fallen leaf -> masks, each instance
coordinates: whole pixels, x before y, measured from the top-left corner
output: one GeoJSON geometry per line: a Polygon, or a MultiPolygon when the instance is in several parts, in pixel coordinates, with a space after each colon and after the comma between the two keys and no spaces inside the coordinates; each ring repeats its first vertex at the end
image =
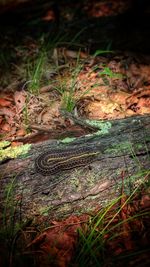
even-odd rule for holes
{"type": "Polygon", "coordinates": [[[51,261],[48,266],[67,267],[71,260],[74,254],[75,248],[77,241],[78,234],[77,229],[81,228],[81,223],[86,223],[89,217],[86,215],[80,216],[82,217],[71,216],[65,220],[63,221],[53,221],[53,226],[39,236],[30,243],[27,247],[35,245],[34,246],[34,248],[43,252],[43,258],[40,258],[40,262],[41,260],[43,264],[43,261],[51,259],[51,261]]]}
{"type": "Polygon", "coordinates": [[[0,106],[5,107],[9,107],[11,105],[11,101],[5,100],[4,98],[0,98],[0,106]]]}
{"type": "Polygon", "coordinates": [[[14,142],[11,142],[11,145],[12,147],[17,146],[23,145],[23,142],[16,141],[12,141],[14,142]]]}
{"type": "Polygon", "coordinates": [[[42,17],[42,20],[47,21],[54,21],[56,19],[55,14],[53,10],[48,10],[45,16],[42,17]]]}
{"type": "Polygon", "coordinates": [[[11,128],[9,124],[8,123],[4,123],[1,127],[2,131],[6,132],[10,132],[11,130],[11,128]]]}
{"type": "Polygon", "coordinates": [[[24,128],[22,128],[20,129],[16,132],[17,137],[18,136],[22,136],[26,135],[26,130],[24,128]]]}
{"type": "Polygon", "coordinates": [[[110,98],[112,101],[124,106],[125,106],[126,102],[126,100],[129,96],[129,94],[125,92],[119,91],[121,92],[112,93],[114,94],[110,95],[110,98]]]}
{"type": "Polygon", "coordinates": [[[26,97],[26,95],[24,91],[16,91],[14,94],[14,101],[17,108],[17,111],[20,113],[23,109],[25,105],[26,97]]]}
{"type": "Polygon", "coordinates": [[[10,117],[14,117],[15,116],[15,112],[11,109],[9,108],[5,108],[5,107],[0,110],[0,115],[4,115],[10,117]]]}
{"type": "Polygon", "coordinates": [[[111,101],[107,100],[108,101],[105,100],[101,101],[97,102],[97,101],[89,103],[89,104],[86,108],[85,110],[90,114],[90,118],[94,119],[98,119],[103,118],[107,115],[107,116],[112,117],[115,110],[119,110],[119,107],[117,103],[112,103],[111,101]]]}
{"type": "Polygon", "coordinates": [[[148,195],[143,195],[141,199],[140,204],[144,210],[144,208],[149,208],[150,206],[150,196],[148,195]]]}
{"type": "Polygon", "coordinates": [[[81,51],[81,52],[70,50],[66,50],[68,49],[64,50],[64,55],[69,58],[74,58],[75,59],[79,57],[83,59],[87,58],[88,56],[88,54],[84,52],[81,51]]]}

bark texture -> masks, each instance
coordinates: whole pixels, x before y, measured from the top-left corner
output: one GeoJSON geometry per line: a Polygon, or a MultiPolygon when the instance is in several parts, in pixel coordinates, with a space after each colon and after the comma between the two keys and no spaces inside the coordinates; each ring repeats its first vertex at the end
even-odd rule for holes
{"type": "Polygon", "coordinates": [[[15,216],[22,219],[35,218],[41,218],[41,215],[45,216],[45,219],[62,218],[70,214],[88,213],[93,211],[104,205],[121,194],[121,188],[123,183],[125,192],[130,194],[136,186],[148,178],[148,170],[150,170],[150,116],[140,116],[119,120],[111,121],[111,127],[107,133],[101,135],[85,136],[77,139],[69,145],[56,141],[48,141],[41,143],[32,146],[30,151],[26,157],[14,159],[1,163],[0,168],[1,180],[0,178],[1,213],[10,211],[12,206],[15,207],[15,216]],[[98,149],[100,153],[94,162],[89,165],[58,173],[56,175],[44,176],[36,173],[34,166],[35,158],[42,152],[57,148],[69,146],[90,146],[98,149]]]}

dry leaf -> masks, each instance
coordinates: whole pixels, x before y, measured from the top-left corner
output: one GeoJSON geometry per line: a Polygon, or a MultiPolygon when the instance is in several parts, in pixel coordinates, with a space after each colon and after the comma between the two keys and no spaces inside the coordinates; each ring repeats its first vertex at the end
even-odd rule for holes
{"type": "Polygon", "coordinates": [[[11,142],[11,146],[13,147],[23,145],[23,142],[16,141],[12,141],[14,142],[11,142]]]}
{"type": "Polygon", "coordinates": [[[24,128],[22,128],[18,130],[17,129],[16,136],[22,136],[26,135],[26,130],[24,128]]]}
{"type": "Polygon", "coordinates": [[[39,236],[28,245],[28,247],[34,245],[35,248],[43,252],[43,258],[40,258],[42,264],[47,259],[48,261],[51,256],[51,264],[47,266],[49,266],[66,267],[67,267],[73,257],[78,236],[77,229],[81,228],[81,223],[87,221],[88,217],[87,215],[84,215],[79,218],[75,216],[71,216],[65,220],[60,222],[61,221],[53,221],[53,226],[39,236]]]}
{"type": "Polygon", "coordinates": [[[20,113],[23,109],[25,105],[26,97],[26,95],[24,91],[16,91],[14,94],[14,101],[18,112],[20,113]]]}
{"type": "Polygon", "coordinates": [[[53,21],[57,18],[55,18],[55,14],[53,10],[48,10],[45,16],[41,18],[43,19],[41,20],[48,21],[53,21]]]}
{"type": "Polygon", "coordinates": [[[3,125],[2,123],[1,129],[2,131],[9,132],[11,131],[11,128],[9,124],[8,123],[4,123],[3,125]]]}
{"type": "Polygon", "coordinates": [[[0,98],[0,106],[5,107],[9,107],[11,105],[11,101],[5,100],[4,98],[0,98]]]}
{"type": "Polygon", "coordinates": [[[11,109],[9,108],[5,108],[5,107],[1,109],[0,110],[0,115],[4,115],[10,117],[14,117],[15,116],[15,112],[11,109]]]}

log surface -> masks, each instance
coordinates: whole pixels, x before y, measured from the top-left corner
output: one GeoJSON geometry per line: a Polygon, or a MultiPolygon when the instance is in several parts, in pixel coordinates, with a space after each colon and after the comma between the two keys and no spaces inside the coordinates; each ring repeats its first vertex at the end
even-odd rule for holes
{"type": "Polygon", "coordinates": [[[130,194],[136,186],[138,186],[147,176],[148,170],[150,170],[150,158],[149,154],[150,148],[150,116],[139,116],[124,119],[111,121],[112,126],[108,133],[101,135],[85,136],[77,139],[68,145],[62,143],[58,141],[48,141],[33,145],[27,156],[23,158],[12,159],[7,162],[1,163],[0,168],[1,180],[0,178],[1,213],[9,205],[13,194],[13,205],[15,205],[15,213],[23,219],[28,218],[38,218],[42,215],[51,219],[62,218],[71,214],[89,213],[105,205],[121,194],[122,182],[126,193],[130,194]],[[97,157],[95,161],[85,166],[61,172],[53,175],[43,176],[37,173],[34,165],[36,157],[42,152],[53,149],[70,146],[80,146],[90,146],[97,149],[100,153],[97,157]]]}

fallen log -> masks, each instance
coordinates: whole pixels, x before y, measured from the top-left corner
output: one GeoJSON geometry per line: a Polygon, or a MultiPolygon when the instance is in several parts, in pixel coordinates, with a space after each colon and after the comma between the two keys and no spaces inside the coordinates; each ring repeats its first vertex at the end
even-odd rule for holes
{"type": "Polygon", "coordinates": [[[148,178],[150,167],[150,160],[149,156],[150,148],[150,116],[138,116],[119,120],[108,121],[101,123],[106,131],[101,130],[95,134],[81,137],[76,139],[68,144],[60,141],[52,140],[32,145],[26,156],[2,161],[0,165],[0,187],[1,205],[0,210],[2,214],[10,212],[10,207],[15,207],[15,217],[20,219],[39,218],[42,216],[46,219],[62,218],[73,213],[74,214],[88,213],[98,209],[110,202],[121,194],[121,189],[124,185],[124,191],[129,194],[133,192],[134,188],[138,186],[148,178]],[[45,169],[43,156],[39,158],[40,154],[48,151],[55,154],[48,158],[47,162],[50,166],[47,173],[42,173],[36,165],[41,163],[45,169]],[[60,157],[60,151],[70,151],[72,163],[70,163],[70,158],[60,157]],[[106,124],[110,126],[106,129],[106,124]]]}

